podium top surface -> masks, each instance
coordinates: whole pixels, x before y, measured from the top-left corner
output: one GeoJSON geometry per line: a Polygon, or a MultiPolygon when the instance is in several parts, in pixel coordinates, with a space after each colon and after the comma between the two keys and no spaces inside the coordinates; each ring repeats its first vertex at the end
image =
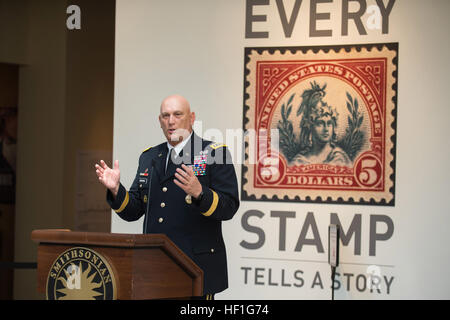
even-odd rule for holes
{"type": "Polygon", "coordinates": [[[36,230],[32,231],[31,238],[34,242],[41,243],[76,244],[85,245],[95,245],[121,247],[133,248],[134,247],[159,247],[173,244],[171,240],[164,234],[129,234],[113,233],[91,232],[84,232],[72,231],[65,229],[46,229],[42,230],[36,230]]]}

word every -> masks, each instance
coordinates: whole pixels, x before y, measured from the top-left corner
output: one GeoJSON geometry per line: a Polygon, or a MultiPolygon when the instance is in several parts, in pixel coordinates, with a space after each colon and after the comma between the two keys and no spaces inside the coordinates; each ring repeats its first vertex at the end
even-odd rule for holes
{"type": "MultiPolygon", "coordinates": [[[[381,29],[383,34],[389,34],[389,16],[396,0],[389,0],[385,6],[383,0],[375,0],[375,4],[367,6],[367,0],[342,0],[341,17],[341,36],[347,36],[349,31],[349,21],[353,20],[359,35],[368,35],[365,26],[370,30],[381,29]],[[369,16],[364,23],[362,16],[367,13],[369,16]]],[[[309,37],[331,37],[333,34],[333,30],[322,27],[319,29],[318,25],[324,25],[330,20],[334,18],[335,14],[331,8],[335,0],[310,0],[309,7],[309,37]]],[[[255,14],[254,11],[258,8],[258,12],[265,12],[263,7],[270,6],[270,0],[246,0],[246,10],[245,33],[245,38],[269,38],[269,31],[261,31],[262,27],[260,22],[264,22],[268,20],[268,14],[255,14]],[[254,29],[256,22],[258,27],[259,31],[255,31],[254,29]]],[[[285,37],[290,38],[298,21],[302,22],[305,17],[298,19],[300,9],[306,1],[298,0],[293,1],[281,0],[275,0],[279,17],[285,37]],[[289,13],[286,4],[289,3],[289,8],[294,1],[294,5],[289,13]]],[[[275,18],[269,15],[270,20],[275,18]]]]}

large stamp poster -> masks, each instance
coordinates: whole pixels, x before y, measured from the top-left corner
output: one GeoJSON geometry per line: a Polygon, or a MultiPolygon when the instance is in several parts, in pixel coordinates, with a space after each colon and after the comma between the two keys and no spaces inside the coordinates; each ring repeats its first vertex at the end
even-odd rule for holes
{"type": "Polygon", "coordinates": [[[383,205],[395,205],[395,153],[398,43],[345,46],[308,47],[245,48],[244,129],[248,137],[245,146],[245,159],[242,172],[242,200],[257,200],[342,203],[383,205]]]}

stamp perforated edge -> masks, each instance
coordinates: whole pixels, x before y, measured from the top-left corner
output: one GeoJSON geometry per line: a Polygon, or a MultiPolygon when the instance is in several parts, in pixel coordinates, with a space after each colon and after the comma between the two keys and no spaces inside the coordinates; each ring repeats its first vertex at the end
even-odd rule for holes
{"type": "Polygon", "coordinates": [[[259,190],[252,187],[249,180],[254,173],[254,165],[247,165],[246,161],[249,157],[249,151],[248,142],[245,143],[245,159],[242,165],[241,182],[241,199],[245,201],[286,201],[320,203],[357,204],[382,205],[395,206],[395,164],[396,142],[397,90],[398,68],[398,43],[378,43],[376,44],[366,44],[331,46],[287,47],[253,47],[245,48],[244,81],[244,96],[243,127],[244,131],[254,127],[254,117],[250,116],[251,109],[248,105],[255,102],[254,91],[255,79],[248,78],[256,76],[251,74],[251,64],[256,62],[251,58],[257,56],[270,57],[277,53],[287,60],[292,57],[298,58],[300,54],[305,59],[325,59],[342,58],[342,56],[351,54],[355,57],[379,56],[388,57],[386,91],[386,137],[385,168],[384,173],[386,182],[384,191],[380,192],[347,191],[335,192],[331,195],[324,197],[324,191],[310,190],[284,190],[284,196],[280,197],[280,189],[265,188],[264,190],[259,190]]]}

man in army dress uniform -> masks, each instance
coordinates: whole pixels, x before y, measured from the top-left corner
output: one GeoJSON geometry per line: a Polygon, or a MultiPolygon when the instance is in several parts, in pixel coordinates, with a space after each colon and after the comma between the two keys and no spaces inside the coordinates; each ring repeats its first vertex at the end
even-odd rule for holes
{"type": "Polygon", "coordinates": [[[120,182],[120,173],[118,159],[114,163],[113,168],[109,168],[102,159],[95,167],[99,180],[107,189],[107,200],[113,210],[125,221],[135,221],[144,215],[143,233],[164,233],[204,271],[204,298],[210,299],[217,293],[225,290],[228,286],[226,255],[221,222],[232,218],[239,207],[239,201],[237,180],[230,153],[225,145],[204,140],[195,134],[192,128],[195,118],[195,113],[190,111],[189,101],[178,95],[172,95],[162,101],[159,121],[167,142],[144,150],[139,159],[138,169],[133,183],[128,191],[120,182]]]}

